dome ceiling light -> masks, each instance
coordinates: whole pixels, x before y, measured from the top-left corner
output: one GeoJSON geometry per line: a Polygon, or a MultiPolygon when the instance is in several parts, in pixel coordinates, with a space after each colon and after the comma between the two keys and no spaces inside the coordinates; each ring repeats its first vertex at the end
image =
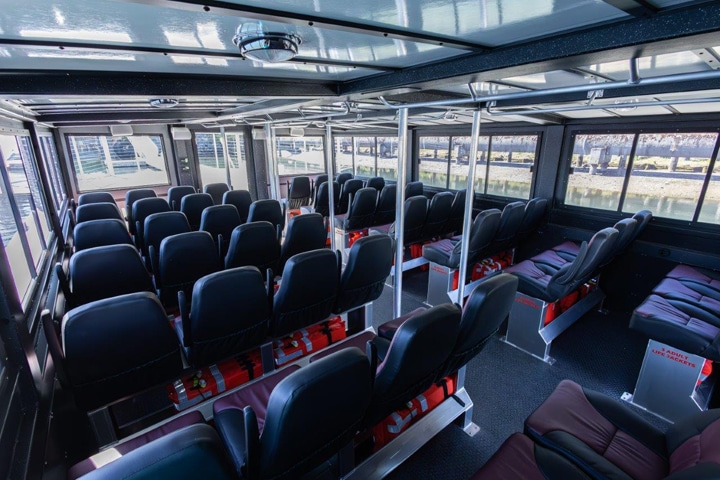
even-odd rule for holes
{"type": "Polygon", "coordinates": [[[301,38],[294,34],[278,32],[265,32],[260,23],[244,23],[239,26],[232,40],[234,44],[238,46],[243,57],[266,63],[278,63],[292,59],[298,52],[298,47],[302,42],[301,38]]]}
{"type": "Polygon", "coordinates": [[[152,107],[164,109],[173,108],[179,104],[179,100],[175,99],[165,98],[161,98],[157,99],[151,99],[149,103],[152,107]]]}

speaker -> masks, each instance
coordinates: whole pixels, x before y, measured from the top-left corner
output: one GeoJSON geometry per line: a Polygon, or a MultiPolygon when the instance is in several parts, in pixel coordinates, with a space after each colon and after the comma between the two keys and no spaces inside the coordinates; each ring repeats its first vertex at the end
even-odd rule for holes
{"type": "Polygon", "coordinates": [[[118,125],[110,125],[110,131],[112,136],[129,136],[133,135],[133,130],[131,125],[120,124],[118,125]]]}
{"type": "Polygon", "coordinates": [[[187,140],[191,140],[192,136],[191,132],[188,128],[184,127],[171,127],[171,135],[175,141],[187,140]]]}

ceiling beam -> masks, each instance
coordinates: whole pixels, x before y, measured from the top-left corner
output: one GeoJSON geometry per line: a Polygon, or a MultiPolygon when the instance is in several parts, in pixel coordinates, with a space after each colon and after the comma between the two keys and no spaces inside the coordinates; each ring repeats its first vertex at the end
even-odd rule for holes
{"type": "Polygon", "coordinates": [[[311,26],[317,28],[335,30],[357,34],[378,36],[418,43],[424,43],[433,45],[472,51],[481,51],[489,48],[484,45],[465,41],[459,38],[422,32],[415,32],[408,29],[374,23],[365,23],[354,21],[327,18],[319,14],[309,14],[290,12],[282,10],[250,5],[240,5],[231,1],[215,0],[117,0],[123,2],[140,4],[166,8],[173,8],[200,13],[206,12],[216,14],[228,15],[255,20],[270,21],[301,26],[311,26]]]}
{"type": "Polygon", "coordinates": [[[637,18],[648,17],[656,14],[661,10],[645,0],[602,0],[603,2],[621,10],[630,15],[637,18]]]}

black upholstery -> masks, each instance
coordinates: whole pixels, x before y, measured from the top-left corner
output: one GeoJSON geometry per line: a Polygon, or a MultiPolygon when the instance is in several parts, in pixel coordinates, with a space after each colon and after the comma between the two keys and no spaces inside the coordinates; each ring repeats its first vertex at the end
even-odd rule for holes
{"type": "Polygon", "coordinates": [[[336,175],[335,180],[341,187],[343,186],[345,182],[354,178],[352,173],[347,172],[343,172],[336,175]]]}
{"type": "Polygon", "coordinates": [[[159,266],[159,258],[160,246],[163,239],[172,235],[190,232],[190,226],[184,214],[180,212],[171,211],[162,213],[152,214],[145,219],[143,245],[144,249],[143,253],[146,258],[146,264],[152,271],[156,271],[159,266]],[[153,256],[150,252],[152,246],[153,256]]]}
{"type": "Polygon", "coordinates": [[[355,195],[357,191],[363,188],[363,183],[361,179],[348,179],[345,183],[341,185],[341,191],[339,201],[337,205],[337,209],[336,214],[346,214],[350,206],[351,197],[355,195]]]}
{"type": "Polygon", "coordinates": [[[224,257],[227,250],[231,235],[233,230],[242,223],[236,208],[232,205],[214,205],[204,209],[202,213],[200,225],[200,231],[205,231],[210,233],[220,250],[220,255],[224,257]]]}
{"type": "Polygon", "coordinates": [[[281,246],[280,263],[278,267],[279,271],[283,269],[287,261],[291,257],[299,253],[324,248],[326,244],[327,236],[327,230],[324,223],[322,215],[318,213],[308,213],[310,214],[297,215],[289,220],[288,227],[285,238],[281,246]]]}
{"type": "Polygon", "coordinates": [[[269,268],[278,273],[277,263],[280,258],[280,248],[275,227],[270,222],[264,221],[244,223],[233,230],[230,240],[227,253],[224,260],[225,268],[232,268],[244,266],[255,266],[263,271],[269,268]]]}
{"type": "Polygon", "coordinates": [[[266,406],[258,399],[243,408],[226,408],[215,412],[214,417],[216,425],[235,463],[237,471],[246,479],[298,479],[323,463],[352,441],[370,401],[372,386],[372,374],[369,362],[362,351],[356,348],[347,348],[293,372],[277,384],[270,395],[266,406]],[[259,434],[259,425],[262,421],[262,434],[259,434]],[[266,415],[254,413],[266,410],[266,415]]]}
{"type": "MultiPolygon", "coordinates": [[[[324,182],[319,185],[314,202],[313,207],[315,211],[325,217],[329,215],[329,202],[328,204],[329,195],[328,182],[324,182]]],[[[335,199],[334,205],[337,205],[339,201],[341,186],[335,181],[333,185],[334,190],[333,195],[335,199]]]]}
{"type": "Polygon", "coordinates": [[[386,342],[387,353],[382,363],[378,366],[373,391],[371,403],[363,423],[367,426],[372,426],[431,386],[442,366],[447,360],[456,342],[461,315],[460,307],[452,304],[444,304],[429,309],[410,318],[401,325],[390,342],[381,338],[376,338],[374,342],[386,342]]]}
{"type": "Polygon", "coordinates": [[[167,197],[167,201],[172,211],[180,211],[181,201],[183,197],[187,195],[196,193],[195,187],[190,186],[187,185],[183,186],[175,186],[168,189],[167,197]]]}
{"type": "Polygon", "coordinates": [[[313,203],[315,203],[320,185],[328,181],[328,175],[326,174],[321,174],[316,176],[313,182],[313,203]]]}
{"type": "Polygon", "coordinates": [[[463,225],[466,197],[466,190],[460,190],[455,193],[446,225],[445,225],[444,229],[446,233],[461,233],[463,225]]]}
{"type": "Polygon", "coordinates": [[[196,231],[199,230],[203,210],[206,208],[214,205],[211,195],[204,193],[195,193],[186,195],[181,200],[180,211],[185,214],[192,231],[196,231]]]}
{"type": "Polygon", "coordinates": [[[203,189],[203,193],[207,193],[212,197],[214,205],[219,205],[222,203],[223,195],[230,190],[229,186],[225,183],[212,183],[204,185],[203,189]]]}
{"type": "Polygon", "coordinates": [[[312,199],[312,192],[310,178],[306,176],[298,176],[292,178],[289,188],[289,193],[288,198],[289,208],[297,209],[303,206],[309,205],[312,199]]]}
{"type": "Polygon", "coordinates": [[[145,188],[140,189],[134,189],[126,191],[125,200],[125,216],[128,223],[129,231],[133,236],[135,233],[135,223],[132,217],[132,207],[135,202],[141,199],[157,197],[156,193],[153,189],[145,188]]]}
{"type": "Polygon", "coordinates": [[[384,188],[385,184],[385,179],[382,177],[372,177],[367,180],[367,182],[365,186],[368,188],[373,188],[379,192],[384,188]]]}
{"type": "Polygon", "coordinates": [[[337,293],[339,281],[339,268],[337,256],[334,252],[326,249],[321,249],[298,254],[290,258],[285,265],[280,286],[274,297],[273,308],[273,317],[270,327],[271,336],[278,337],[326,319],[331,314],[337,293]]]}
{"type": "Polygon", "coordinates": [[[241,223],[245,223],[249,214],[249,210],[252,203],[252,198],[249,191],[245,190],[230,190],[223,195],[222,203],[228,205],[234,205],[236,208],[240,217],[241,223]]]}
{"type": "Polygon", "coordinates": [[[145,291],[150,292],[154,291],[152,280],[137,251],[133,246],[125,244],[90,248],[77,252],[71,257],[69,267],[71,294],[69,301],[71,306],[77,306],[101,299],[129,293],[145,291]]]}
{"type": "Polygon", "coordinates": [[[416,196],[423,195],[423,183],[419,181],[413,181],[415,182],[410,182],[406,185],[405,190],[405,199],[416,196]]]}
{"type": "MultiPolygon", "coordinates": [[[[425,196],[420,195],[408,198],[405,202],[404,207],[404,227],[403,240],[406,246],[420,239],[427,214],[428,200],[425,196]]],[[[394,234],[394,223],[389,232],[392,237],[394,234]]]]}
{"type": "Polygon", "coordinates": [[[631,218],[627,218],[619,221],[612,227],[618,230],[618,236],[613,247],[613,249],[608,256],[606,264],[610,262],[615,257],[626,250],[635,237],[635,231],[637,227],[637,223],[635,219],[631,218]]]}
{"type": "Polygon", "coordinates": [[[535,232],[545,216],[548,202],[545,198],[536,197],[529,200],[525,206],[523,219],[517,233],[518,239],[522,239],[535,232]]]}
{"type": "Polygon", "coordinates": [[[373,188],[362,188],[356,192],[349,210],[345,216],[335,217],[335,226],[346,231],[360,230],[365,229],[371,226],[375,215],[378,192],[373,188]]]}
{"type": "Polygon", "coordinates": [[[194,368],[209,365],[261,344],[267,335],[267,327],[271,312],[263,275],[257,268],[248,266],[230,269],[210,274],[199,279],[193,287],[191,307],[189,311],[181,303],[182,323],[182,339],[190,365],[194,368]]]}
{"type": "Polygon", "coordinates": [[[204,424],[195,424],[170,433],[122,456],[113,462],[91,472],[82,478],[86,480],[115,480],[121,478],[131,478],[135,480],[154,480],[160,478],[187,479],[205,478],[216,480],[229,480],[237,478],[234,470],[228,459],[219,436],[211,426],[204,424]]]}
{"type": "Polygon", "coordinates": [[[132,240],[124,222],[118,219],[102,219],[98,220],[91,220],[77,224],[73,230],[73,234],[75,251],[78,252],[89,248],[108,245],[125,244],[132,245],[132,240]]]}
{"type": "Polygon", "coordinates": [[[79,224],[87,221],[105,219],[114,219],[123,220],[122,215],[117,206],[113,203],[91,203],[83,205],[77,207],[75,215],[76,217],[76,223],[79,224]]]}
{"type": "Polygon", "coordinates": [[[77,205],[80,206],[93,203],[116,203],[111,193],[107,192],[90,192],[79,195],[77,205]]]}
{"type": "Polygon", "coordinates": [[[167,237],[161,242],[159,256],[159,268],[155,276],[156,285],[159,291],[160,298],[166,307],[174,307],[178,305],[177,292],[182,290],[188,298],[191,294],[194,283],[202,277],[219,270],[221,266],[217,250],[210,234],[206,232],[188,232],[167,237]]]}
{"type": "Polygon", "coordinates": [[[507,204],[504,208],[500,220],[500,224],[494,239],[489,247],[488,254],[495,254],[506,250],[511,247],[516,243],[518,231],[523,221],[525,209],[525,204],[520,201],[507,204]]]}
{"type": "Polygon", "coordinates": [[[183,369],[179,345],[162,306],[153,293],[141,292],[96,301],[71,310],[62,319],[62,338],[65,372],[75,394],[75,402],[80,409],[91,410],[158,384],[178,377],[183,369]]]}
{"type": "Polygon", "coordinates": [[[375,214],[373,221],[373,226],[390,224],[395,220],[396,210],[396,185],[386,185],[381,191],[377,203],[375,214]]]}
{"type": "Polygon", "coordinates": [[[635,236],[634,236],[633,240],[639,236],[645,229],[652,219],[652,212],[648,210],[642,210],[635,213],[632,218],[636,220],[637,224],[635,236]]]}
{"type": "Polygon", "coordinates": [[[444,233],[446,223],[451,211],[452,203],[455,196],[450,192],[441,192],[434,195],[430,201],[427,212],[427,214],[420,237],[424,239],[430,239],[444,233]]]}
{"type": "Polygon", "coordinates": [[[393,261],[393,242],[390,237],[382,235],[375,235],[358,239],[352,246],[349,253],[347,264],[341,278],[338,295],[333,308],[333,312],[338,314],[361,306],[378,298],[382,293],[385,281],[390,273],[393,261]]]}
{"type": "Polygon", "coordinates": [[[282,230],[285,224],[284,212],[279,201],[271,199],[264,199],[253,202],[250,207],[247,222],[268,221],[277,229],[282,230]]]}
{"type": "Polygon", "coordinates": [[[136,246],[140,249],[144,250],[143,242],[144,234],[144,223],[146,218],[150,215],[156,213],[169,212],[170,208],[168,204],[164,199],[157,197],[149,198],[140,199],[133,203],[132,210],[132,217],[135,224],[135,234],[134,238],[136,246]]]}
{"type": "Polygon", "coordinates": [[[486,343],[499,328],[502,323],[508,316],[515,299],[518,282],[517,278],[509,274],[502,273],[482,280],[469,296],[464,306],[456,343],[449,357],[436,377],[436,382],[455,372],[475,357],[484,347],[486,343]]]}

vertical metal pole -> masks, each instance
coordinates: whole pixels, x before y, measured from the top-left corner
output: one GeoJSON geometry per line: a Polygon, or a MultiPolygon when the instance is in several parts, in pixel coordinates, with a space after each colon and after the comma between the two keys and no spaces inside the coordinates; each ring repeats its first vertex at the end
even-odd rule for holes
{"type": "Polygon", "coordinates": [[[230,189],[232,189],[232,186],[230,172],[230,162],[229,149],[227,143],[227,138],[225,134],[225,127],[220,127],[221,138],[221,142],[223,149],[223,154],[225,161],[226,182],[230,189]]]}
{"type": "Polygon", "coordinates": [[[332,129],[330,125],[326,122],[325,148],[326,166],[328,177],[328,192],[329,214],[329,224],[328,228],[330,233],[331,245],[331,249],[334,253],[336,249],[336,244],[334,232],[334,217],[335,213],[334,196],[334,175],[333,144],[332,129]]]}
{"type": "Polygon", "coordinates": [[[478,147],[481,118],[481,110],[478,109],[473,112],[473,119],[471,137],[471,144],[467,185],[466,190],[465,208],[461,244],[461,255],[459,272],[458,293],[457,303],[462,306],[464,302],[464,296],[465,280],[467,276],[468,264],[467,266],[469,241],[472,218],[472,211],[475,193],[474,189],[478,147]]]}
{"type": "Polygon", "coordinates": [[[270,184],[270,197],[279,201],[281,198],[279,185],[278,168],[274,132],[271,123],[267,122],[264,126],[265,134],[265,140],[266,156],[268,167],[268,172],[270,184]]]}
{"type": "Polygon", "coordinates": [[[405,187],[407,183],[407,172],[406,168],[407,158],[408,128],[408,108],[401,108],[399,111],[398,124],[398,167],[396,199],[395,232],[395,243],[396,247],[395,256],[394,296],[393,313],[393,317],[398,319],[402,314],[402,267],[404,255],[404,213],[405,187]]]}

